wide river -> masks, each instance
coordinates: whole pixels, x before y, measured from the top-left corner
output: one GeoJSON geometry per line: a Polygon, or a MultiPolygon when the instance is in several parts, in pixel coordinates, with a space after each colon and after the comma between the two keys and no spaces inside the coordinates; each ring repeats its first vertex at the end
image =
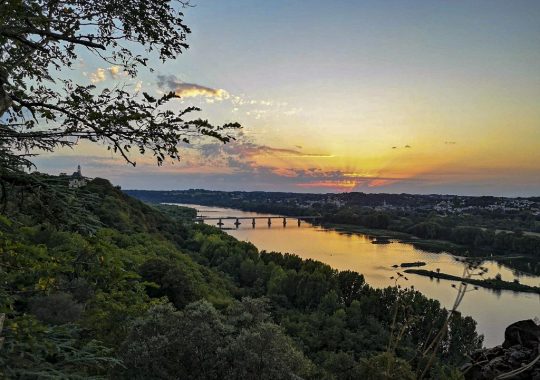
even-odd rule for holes
{"type": "MultiPolygon", "coordinates": [[[[305,259],[309,258],[321,261],[338,270],[353,270],[363,274],[368,284],[374,287],[385,287],[395,284],[390,278],[398,271],[392,265],[408,262],[422,261],[428,263],[422,269],[435,270],[439,267],[442,273],[463,275],[463,264],[457,261],[455,256],[443,253],[436,254],[416,249],[411,245],[393,241],[389,244],[372,244],[373,239],[367,235],[346,233],[318,227],[305,222],[298,227],[295,220],[289,220],[287,226],[283,227],[281,220],[275,220],[269,229],[266,220],[258,220],[254,229],[250,220],[246,220],[236,229],[232,220],[226,220],[223,227],[226,232],[240,240],[252,242],[259,250],[293,253],[305,259]]],[[[477,330],[485,336],[484,345],[489,347],[501,344],[504,339],[504,328],[510,324],[523,319],[540,318],[540,295],[507,291],[497,292],[481,288],[467,293],[459,309],[463,314],[473,317],[478,323],[477,330]]],[[[444,307],[452,306],[457,291],[451,287],[452,281],[431,279],[427,277],[410,274],[407,281],[399,281],[402,286],[412,286],[428,297],[439,300],[444,307]]],[[[536,286],[540,286],[540,277],[529,276],[518,273],[493,261],[487,261],[482,264],[489,269],[486,277],[494,277],[497,273],[501,274],[503,280],[511,281],[518,278],[521,283],[536,286]]],[[[245,217],[262,215],[238,210],[196,205],[184,205],[197,209],[200,216],[212,217],[239,216],[245,217]]],[[[207,221],[215,225],[217,221],[207,221]]]]}

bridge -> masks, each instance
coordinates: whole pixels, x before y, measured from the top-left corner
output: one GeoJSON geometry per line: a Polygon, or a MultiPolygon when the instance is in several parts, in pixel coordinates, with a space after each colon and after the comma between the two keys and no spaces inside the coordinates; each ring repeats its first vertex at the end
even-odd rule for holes
{"type": "Polygon", "coordinates": [[[234,216],[212,217],[201,216],[196,218],[196,221],[202,223],[206,221],[217,221],[217,225],[221,227],[224,225],[223,220],[235,220],[234,225],[238,228],[242,224],[241,220],[243,221],[247,220],[251,220],[252,227],[255,228],[256,222],[258,220],[266,220],[269,228],[272,224],[272,220],[281,220],[284,228],[287,224],[287,219],[292,219],[297,221],[298,228],[299,226],[300,228],[302,220],[313,220],[320,219],[322,216],[252,216],[234,216]]]}

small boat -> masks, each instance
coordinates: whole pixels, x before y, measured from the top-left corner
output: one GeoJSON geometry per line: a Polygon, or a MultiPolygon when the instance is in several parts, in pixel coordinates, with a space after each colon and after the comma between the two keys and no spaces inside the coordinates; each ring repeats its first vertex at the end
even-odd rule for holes
{"type": "Polygon", "coordinates": [[[377,237],[370,243],[375,244],[389,244],[392,242],[386,237],[377,237]]]}

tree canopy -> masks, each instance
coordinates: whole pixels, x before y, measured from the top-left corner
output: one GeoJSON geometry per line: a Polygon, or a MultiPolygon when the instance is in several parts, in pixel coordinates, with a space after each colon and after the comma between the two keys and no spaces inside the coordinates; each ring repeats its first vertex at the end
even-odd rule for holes
{"type": "Polygon", "coordinates": [[[5,175],[31,164],[31,156],[38,151],[52,151],[61,146],[72,146],[81,140],[102,143],[133,165],[136,161],[128,155],[131,150],[154,154],[159,165],[168,157],[174,160],[180,159],[179,143],[189,143],[196,137],[210,137],[226,143],[232,138],[230,131],[240,126],[236,122],[215,126],[206,120],[189,117],[198,107],[188,107],[175,111],[166,105],[178,96],[173,92],[166,93],[157,98],[145,92],[139,93],[125,86],[99,89],[95,86],[71,80],[66,73],[77,61],[84,49],[93,54],[102,62],[115,66],[126,73],[127,77],[135,78],[142,67],[151,70],[149,59],[153,55],[163,61],[174,59],[188,47],[186,40],[190,30],[183,20],[182,8],[189,4],[178,0],[5,0],[0,9],[0,168],[5,175]],[[134,52],[141,51],[143,55],[134,52]]]}
{"type": "Polygon", "coordinates": [[[408,379],[427,371],[432,379],[451,379],[442,372],[454,371],[482,342],[473,319],[442,309],[440,304],[411,289],[375,289],[366,284],[362,275],[351,271],[340,272],[323,263],[277,252],[259,252],[252,244],[237,240],[216,227],[188,222],[176,206],[162,206],[158,209],[133,199],[103,179],[94,179],[78,190],[66,187],[67,178],[36,174],[53,195],[44,210],[36,193],[24,192],[22,206],[0,218],[0,378],[229,379],[408,379]],[[434,358],[429,364],[426,352],[434,358]]]}

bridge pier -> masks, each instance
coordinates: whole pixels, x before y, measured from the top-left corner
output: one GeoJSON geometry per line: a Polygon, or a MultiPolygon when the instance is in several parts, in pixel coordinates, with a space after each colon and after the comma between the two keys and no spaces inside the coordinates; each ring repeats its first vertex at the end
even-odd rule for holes
{"type": "Polygon", "coordinates": [[[197,223],[211,223],[211,221],[217,221],[216,225],[221,228],[225,225],[224,220],[230,220],[238,228],[242,224],[242,220],[246,220],[245,224],[249,223],[250,218],[251,220],[251,224],[253,228],[255,228],[257,219],[263,220],[267,218],[267,224],[270,228],[272,224],[272,219],[280,220],[281,218],[283,227],[286,227],[287,223],[287,219],[296,220],[299,228],[302,224],[302,220],[306,221],[310,221],[322,218],[319,216],[269,216],[258,215],[256,216],[227,216],[205,217],[199,217],[194,221],[197,223]]]}

